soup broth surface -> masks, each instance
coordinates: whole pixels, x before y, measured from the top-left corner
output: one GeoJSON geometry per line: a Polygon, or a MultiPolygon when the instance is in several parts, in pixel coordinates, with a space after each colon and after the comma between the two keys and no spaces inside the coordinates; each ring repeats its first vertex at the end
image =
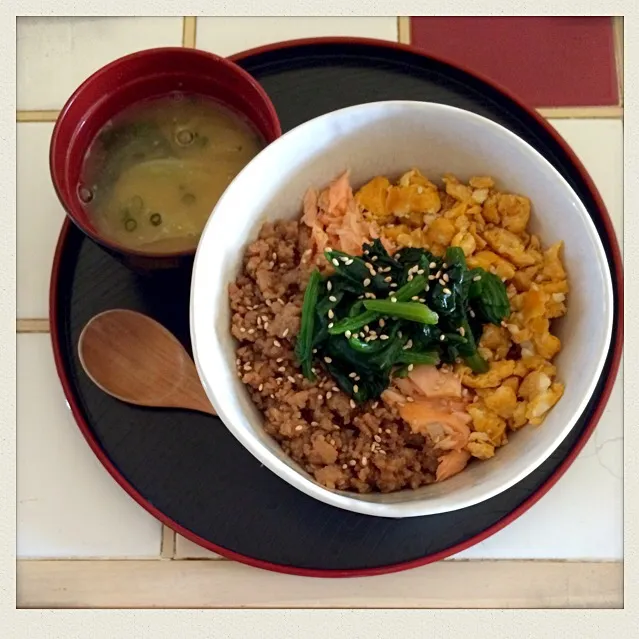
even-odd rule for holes
{"type": "Polygon", "coordinates": [[[89,148],[83,164],[79,194],[86,207],[90,220],[100,234],[121,245],[146,252],[175,252],[194,248],[215,205],[227,186],[241,170],[264,146],[264,142],[248,122],[222,105],[204,97],[179,94],[173,94],[135,104],[121,112],[102,128],[89,148]]]}

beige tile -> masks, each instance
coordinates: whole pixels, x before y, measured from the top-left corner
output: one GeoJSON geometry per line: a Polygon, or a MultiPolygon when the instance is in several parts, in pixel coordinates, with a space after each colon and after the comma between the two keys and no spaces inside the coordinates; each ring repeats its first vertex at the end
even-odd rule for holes
{"type": "Polygon", "coordinates": [[[301,38],[327,36],[346,36],[375,38],[396,41],[398,37],[397,17],[207,17],[197,19],[196,46],[221,55],[230,55],[250,48],[281,41],[301,38]]]}
{"type": "Polygon", "coordinates": [[[160,557],[161,525],[131,499],[109,475],[90,450],[73,419],[67,405],[56,374],[48,335],[18,335],[17,347],[17,555],[22,558],[123,557],[160,557]]]}
{"type": "Polygon", "coordinates": [[[591,176],[605,203],[618,236],[621,240],[623,228],[623,121],[614,119],[559,119],[549,121],[574,150],[591,176]]]}
{"type": "Polygon", "coordinates": [[[175,559],[198,559],[202,558],[207,559],[222,559],[222,557],[216,553],[209,551],[176,533],[175,559]]]}
{"type": "Polygon", "coordinates": [[[17,128],[17,317],[22,318],[48,318],[48,298],[49,280],[54,252],[61,226],[65,217],[64,212],[55,194],[49,174],[48,163],[49,142],[53,127],[52,123],[18,123],[17,128]]]}
{"type": "Polygon", "coordinates": [[[17,105],[20,110],[59,109],[73,91],[92,73],[110,61],[134,51],[161,46],[180,46],[182,35],[182,17],[20,17],[17,21],[17,105]]]}

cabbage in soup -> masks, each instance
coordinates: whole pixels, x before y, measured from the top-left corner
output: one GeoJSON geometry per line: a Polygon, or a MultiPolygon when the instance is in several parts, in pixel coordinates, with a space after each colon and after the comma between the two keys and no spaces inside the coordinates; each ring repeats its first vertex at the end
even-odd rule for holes
{"type": "Polygon", "coordinates": [[[79,194],[86,207],[90,220],[100,235],[126,247],[147,252],[175,252],[192,249],[196,246],[207,219],[224,190],[241,170],[264,146],[263,140],[243,118],[208,98],[172,94],[136,104],[121,112],[103,127],[90,147],[84,161],[79,194]]]}

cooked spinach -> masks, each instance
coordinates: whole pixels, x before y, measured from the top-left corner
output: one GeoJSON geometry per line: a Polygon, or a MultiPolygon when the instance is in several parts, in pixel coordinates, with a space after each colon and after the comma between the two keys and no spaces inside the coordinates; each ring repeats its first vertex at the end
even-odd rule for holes
{"type": "Polygon", "coordinates": [[[510,311],[504,284],[495,276],[481,269],[468,270],[463,250],[456,247],[449,248],[444,257],[438,257],[423,249],[405,248],[390,257],[379,239],[364,245],[361,257],[328,248],[324,255],[334,268],[330,275],[322,277],[317,270],[313,271],[304,296],[301,325],[295,351],[304,375],[313,380],[312,362],[316,361],[327,370],[341,389],[358,403],[377,398],[389,385],[391,376],[406,376],[414,365],[448,363],[463,360],[476,372],[487,371],[487,363],[477,352],[477,341],[482,331],[482,322],[500,323],[510,311]]]}

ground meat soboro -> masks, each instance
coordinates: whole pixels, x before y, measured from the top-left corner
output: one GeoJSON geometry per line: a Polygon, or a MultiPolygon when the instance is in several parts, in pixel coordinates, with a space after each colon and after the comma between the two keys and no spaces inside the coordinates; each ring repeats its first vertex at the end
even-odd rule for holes
{"type": "Polygon", "coordinates": [[[257,240],[247,247],[240,276],[229,288],[232,317],[231,333],[238,341],[236,366],[239,376],[247,386],[253,401],[263,414],[265,430],[278,441],[284,451],[327,488],[360,492],[388,492],[417,487],[434,482],[438,455],[429,439],[413,433],[396,412],[380,402],[370,402],[357,407],[323,370],[316,369],[317,380],[311,382],[303,377],[295,361],[294,346],[299,328],[304,289],[312,266],[303,267],[301,257],[309,243],[306,229],[293,222],[264,223],[257,240]]]}

